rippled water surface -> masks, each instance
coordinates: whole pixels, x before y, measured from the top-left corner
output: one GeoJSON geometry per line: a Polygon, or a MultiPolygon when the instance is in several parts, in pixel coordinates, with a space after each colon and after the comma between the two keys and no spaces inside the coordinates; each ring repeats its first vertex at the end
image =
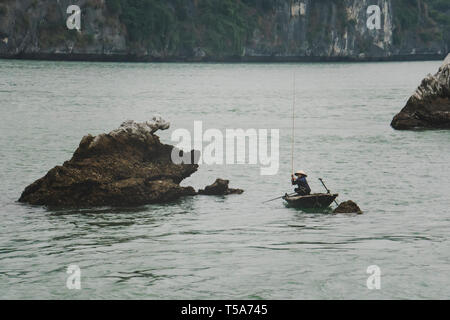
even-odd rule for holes
{"type": "Polygon", "coordinates": [[[450,170],[450,131],[393,131],[388,125],[424,76],[437,70],[440,62],[281,64],[157,64],[0,61],[0,298],[51,299],[110,298],[183,299],[193,298],[288,299],[450,298],[450,170]],[[135,208],[103,208],[79,210],[54,210],[16,203],[25,186],[44,175],[49,169],[69,159],[83,135],[110,131],[126,119],[147,120],[155,113],[163,115],[173,126],[160,134],[163,143],[171,143],[171,131],[181,127],[191,129],[195,120],[202,120],[204,128],[280,128],[280,169],[276,176],[261,176],[258,165],[203,166],[182,184],[200,188],[220,177],[230,179],[232,186],[246,189],[244,194],[225,197],[198,196],[163,205],[152,205],[135,208]],[[308,213],[284,207],[282,200],[262,204],[264,200],[289,192],[292,83],[294,69],[296,74],[296,124],[295,164],[309,173],[309,181],[313,191],[323,191],[317,178],[323,177],[329,188],[340,193],[339,201],[354,199],[366,213],[361,216],[352,216],[308,213]],[[81,267],[82,290],[66,289],[67,268],[71,263],[81,267]],[[381,268],[381,290],[368,290],[366,270],[372,264],[381,268]]]}

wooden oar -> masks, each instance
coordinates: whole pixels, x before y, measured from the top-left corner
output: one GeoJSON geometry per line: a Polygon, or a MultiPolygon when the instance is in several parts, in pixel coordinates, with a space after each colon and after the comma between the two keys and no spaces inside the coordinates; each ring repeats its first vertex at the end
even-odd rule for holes
{"type": "MultiPolygon", "coordinates": [[[[325,183],[324,183],[322,178],[319,178],[320,181],[326,190],[328,194],[330,194],[330,190],[326,187],[325,183]]],[[[334,202],[335,202],[338,207],[339,205],[335,199],[334,202]]]]}
{"type": "MultiPolygon", "coordinates": [[[[281,196],[273,199],[271,199],[263,202],[261,203],[265,203],[273,201],[284,197],[286,195],[281,196]]],[[[298,194],[296,193],[291,193],[293,194],[289,194],[288,196],[292,196],[298,194]]]]}

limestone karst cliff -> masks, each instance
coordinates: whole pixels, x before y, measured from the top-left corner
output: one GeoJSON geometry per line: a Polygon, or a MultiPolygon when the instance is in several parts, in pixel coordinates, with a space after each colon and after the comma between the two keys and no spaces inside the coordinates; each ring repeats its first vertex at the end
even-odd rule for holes
{"type": "Polygon", "coordinates": [[[154,61],[165,60],[208,61],[212,60],[265,61],[351,59],[400,59],[443,58],[448,53],[450,40],[450,2],[445,0],[166,0],[19,0],[0,0],[0,57],[8,58],[130,60],[154,61]],[[68,17],[67,8],[74,4],[81,8],[81,31],[67,29],[66,22],[68,17]],[[370,5],[377,5],[380,9],[380,29],[369,29],[366,22],[371,15],[367,11],[370,5]]]}

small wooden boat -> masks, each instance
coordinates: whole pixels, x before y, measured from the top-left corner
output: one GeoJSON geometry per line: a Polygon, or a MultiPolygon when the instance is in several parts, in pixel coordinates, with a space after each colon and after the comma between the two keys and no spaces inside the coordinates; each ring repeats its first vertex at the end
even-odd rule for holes
{"type": "Polygon", "coordinates": [[[338,197],[338,194],[329,194],[331,193],[323,194],[319,193],[317,194],[312,194],[303,196],[299,195],[295,195],[291,196],[290,195],[286,195],[282,197],[288,204],[290,206],[298,208],[308,209],[325,208],[329,207],[334,200],[338,197]]]}

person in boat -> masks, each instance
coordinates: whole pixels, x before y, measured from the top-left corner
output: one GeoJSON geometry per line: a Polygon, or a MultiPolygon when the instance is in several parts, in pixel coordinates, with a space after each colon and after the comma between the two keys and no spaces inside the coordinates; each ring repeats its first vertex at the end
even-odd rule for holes
{"type": "Polygon", "coordinates": [[[291,176],[292,178],[292,185],[297,185],[298,187],[294,190],[300,195],[309,195],[311,192],[311,190],[306,179],[307,175],[304,171],[300,170],[291,176]]]}

